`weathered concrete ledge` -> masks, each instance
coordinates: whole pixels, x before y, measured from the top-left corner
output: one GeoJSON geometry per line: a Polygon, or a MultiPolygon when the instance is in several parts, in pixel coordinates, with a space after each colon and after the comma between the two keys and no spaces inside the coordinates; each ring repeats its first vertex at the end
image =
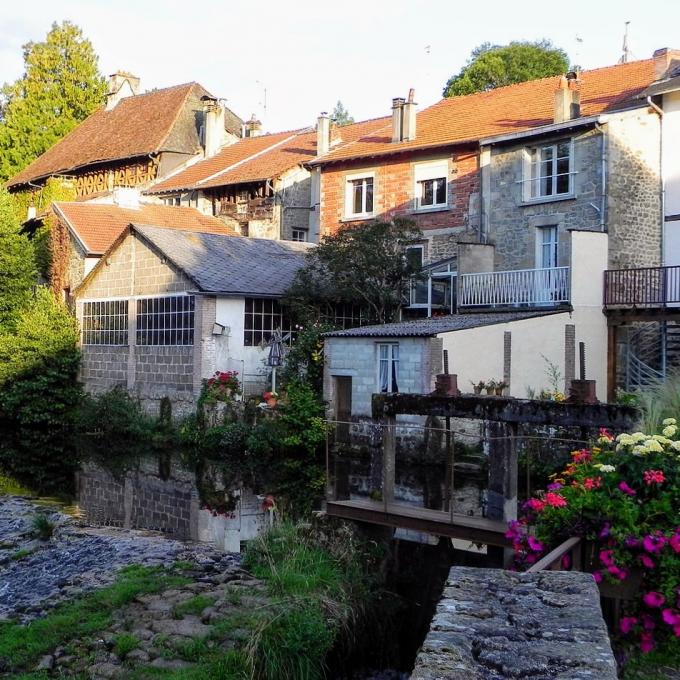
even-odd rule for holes
{"type": "Polygon", "coordinates": [[[502,680],[506,678],[523,678],[527,680],[616,680],[616,666],[599,603],[599,593],[591,575],[578,572],[562,572],[518,573],[493,569],[452,567],[443,595],[411,676],[412,680],[502,680]]]}
{"type": "Polygon", "coordinates": [[[396,394],[373,394],[372,399],[372,418],[393,417],[400,414],[423,415],[432,415],[442,417],[467,418],[510,423],[542,424],[589,428],[606,427],[618,430],[625,430],[631,427],[639,417],[639,412],[633,407],[607,403],[589,404],[578,404],[540,400],[519,399],[508,397],[461,395],[456,397],[426,394],[394,393],[396,394]]]}

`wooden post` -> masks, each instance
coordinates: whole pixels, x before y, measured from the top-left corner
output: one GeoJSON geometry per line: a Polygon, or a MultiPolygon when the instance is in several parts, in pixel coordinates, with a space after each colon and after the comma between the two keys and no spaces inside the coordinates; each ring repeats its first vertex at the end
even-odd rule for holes
{"type": "Polygon", "coordinates": [[[616,399],[617,371],[618,335],[618,326],[610,325],[608,328],[607,366],[607,402],[614,403],[616,399]]]}
{"type": "Polygon", "coordinates": [[[394,502],[395,469],[396,465],[396,416],[387,416],[385,425],[383,431],[383,498],[386,511],[388,505],[394,502]]]}

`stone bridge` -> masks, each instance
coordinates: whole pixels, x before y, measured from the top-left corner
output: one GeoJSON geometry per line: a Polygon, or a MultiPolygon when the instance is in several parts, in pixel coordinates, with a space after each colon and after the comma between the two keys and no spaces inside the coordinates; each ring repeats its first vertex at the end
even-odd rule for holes
{"type": "Polygon", "coordinates": [[[526,680],[616,680],[616,666],[599,603],[599,592],[591,575],[579,572],[548,571],[533,573],[521,573],[492,569],[452,567],[442,597],[411,676],[412,680],[500,680],[519,678],[526,680]]]}

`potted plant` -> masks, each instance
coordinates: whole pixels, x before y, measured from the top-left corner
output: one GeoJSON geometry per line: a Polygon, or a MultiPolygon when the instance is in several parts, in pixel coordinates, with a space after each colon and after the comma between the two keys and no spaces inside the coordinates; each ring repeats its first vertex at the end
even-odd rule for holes
{"type": "Polygon", "coordinates": [[[470,381],[473,387],[474,394],[476,395],[480,395],[482,391],[486,386],[484,381],[481,380],[477,383],[472,382],[474,381],[470,381]]]}
{"type": "Polygon", "coordinates": [[[502,396],[504,392],[504,390],[508,387],[508,383],[507,383],[503,380],[501,380],[496,383],[495,390],[496,397],[497,396],[502,396]]]}
{"type": "Polygon", "coordinates": [[[485,385],[487,395],[493,395],[495,392],[497,383],[494,379],[490,379],[492,380],[487,381],[485,385]]]}
{"type": "Polygon", "coordinates": [[[269,408],[275,408],[277,404],[278,400],[278,393],[271,391],[267,391],[263,393],[263,397],[264,401],[269,408]]]}

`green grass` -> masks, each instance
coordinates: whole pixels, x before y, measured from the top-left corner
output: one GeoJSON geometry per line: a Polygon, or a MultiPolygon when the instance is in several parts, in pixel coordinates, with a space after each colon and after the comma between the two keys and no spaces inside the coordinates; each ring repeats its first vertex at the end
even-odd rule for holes
{"type": "Polygon", "coordinates": [[[173,618],[180,619],[187,615],[200,615],[204,609],[214,604],[216,598],[202,595],[196,595],[176,605],[173,609],[173,618]]]}
{"type": "Polygon", "coordinates": [[[11,555],[10,559],[16,561],[22,560],[26,557],[30,556],[35,551],[26,549],[20,549],[11,555]]]}
{"type": "Polygon", "coordinates": [[[114,645],[113,650],[116,655],[122,659],[124,659],[128,654],[139,646],[139,640],[133,635],[129,633],[124,633],[116,636],[114,640],[114,645]]]}
{"type": "Polygon", "coordinates": [[[32,520],[32,528],[35,534],[42,540],[49,540],[52,536],[54,532],[55,526],[44,513],[37,513],[32,520]]]}
{"type": "Polygon", "coordinates": [[[186,583],[187,579],[157,567],[130,566],[121,570],[115,583],[109,586],[58,606],[44,617],[34,621],[29,625],[23,625],[13,622],[0,622],[0,658],[13,668],[24,668],[55,648],[72,640],[88,636],[107,627],[111,622],[111,613],[129,603],[139,594],[154,593],[186,583]]]}
{"type": "Polygon", "coordinates": [[[676,638],[669,638],[653,651],[647,654],[637,652],[632,655],[625,665],[621,676],[622,680],[667,680],[668,676],[667,669],[680,669],[680,641],[676,638]]]}

